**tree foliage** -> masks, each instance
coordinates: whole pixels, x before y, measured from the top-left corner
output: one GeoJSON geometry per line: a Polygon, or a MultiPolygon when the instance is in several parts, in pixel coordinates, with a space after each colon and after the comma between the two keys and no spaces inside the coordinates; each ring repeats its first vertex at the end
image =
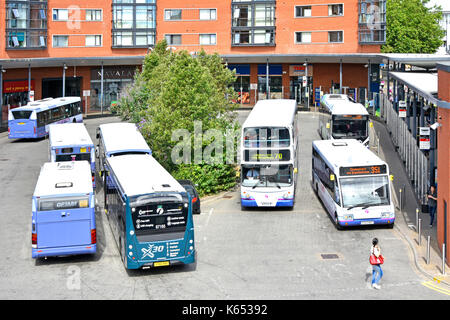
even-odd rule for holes
{"type": "MultiPolygon", "coordinates": [[[[185,51],[179,51],[173,52],[168,49],[166,41],[162,39],[145,58],[142,71],[136,75],[133,85],[126,89],[126,93],[119,101],[115,111],[124,118],[137,123],[152,150],[153,156],[177,178],[191,179],[195,183],[199,185],[199,192],[203,194],[212,193],[230,188],[236,181],[236,174],[233,165],[225,162],[225,155],[220,163],[209,164],[201,160],[195,163],[191,157],[191,164],[181,164],[173,163],[171,156],[172,151],[179,141],[172,141],[172,135],[175,130],[187,130],[190,134],[189,140],[192,155],[194,155],[194,121],[200,121],[202,134],[211,129],[219,130],[225,137],[227,130],[237,130],[238,126],[232,101],[235,97],[235,93],[231,85],[235,80],[235,74],[223,65],[222,60],[218,54],[207,54],[203,51],[194,56],[185,51]]],[[[223,140],[211,137],[201,139],[202,150],[216,140],[223,140]]]]}
{"type": "Polygon", "coordinates": [[[382,52],[389,53],[435,53],[442,44],[442,40],[444,33],[439,24],[439,21],[442,17],[442,12],[440,7],[433,6],[431,9],[426,6],[429,0],[387,0],[386,7],[386,22],[387,26],[386,43],[382,48],[382,52]]]}

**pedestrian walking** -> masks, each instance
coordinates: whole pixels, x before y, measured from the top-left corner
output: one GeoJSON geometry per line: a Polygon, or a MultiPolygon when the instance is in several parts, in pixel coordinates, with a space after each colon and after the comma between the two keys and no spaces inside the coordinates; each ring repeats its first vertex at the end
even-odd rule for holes
{"type": "Polygon", "coordinates": [[[381,250],[378,244],[379,242],[377,238],[372,239],[372,246],[370,252],[370,257],[369,261],[372,266],[372,287],[376,289],[380,289],[381,288],[379,284],[380,281],[383,275],[383,272],[381,266],[384,262],[384,258],[381,254],[381,250]]]}
{"type": "Polygon", "coordinates": [[[437,206],[437,192],[435,186],[431,186],[430,189],[429,193],[427,194],[428,202],[428,206],[430,217],[430,222],[429,227],[431,228],[433,225],[434,220],[437,206]]]}

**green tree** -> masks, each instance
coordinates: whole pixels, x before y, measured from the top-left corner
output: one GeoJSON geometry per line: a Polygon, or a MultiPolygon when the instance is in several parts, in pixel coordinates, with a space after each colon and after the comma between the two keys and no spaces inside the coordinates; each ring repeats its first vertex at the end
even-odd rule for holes
{"type": "MultiPolygon", "coordinates": [[[[197,184],[201,195],[228,189],[236,183],[236,176],[235,165],[226,160],[227,148],[224,137],[231,132],[237,132],[238,126],[234,110],[235,106],[232,102],[236,95],[231,85],[235,80],[235,73],[225,67],[219,55],[215,54],[207,54],[203,51],[194,56],[185,51],[179,51],[173,52],[168,49],[166,41],[164,40],[157,44],[150,54],[146,56],[143,65],[142,72],[136,74],[133,85],[127,88],[126,93],[120,100],[115,111],[124,118],[137,123],[152,150],[153,156],[170,172],[177,178],[191,179],[197,184]],[[172,158],[172,150],[181,144],[186,145],[189,151],[191,163],[173,163],[172,158]],[[213,163],[205,161],[202,153],[214,142],[222,144],[223,149],[212,152],[212,156],[222,157],[213,163]],[[189,139],[183,143],[172,138],[173,133],[181,130],[190,133],[189,139]],[[194,136],[195,123],[201,123],[201,137],[194,136]],[[220,137],[208,135],[202,135],[212,129],[222,133],[220,137]],[[194,155],[202,155],[201,159],[194,159],[194,155]]],[[[237,139],[234,139],[232,149],[236,150],[237,139]]]]}
{"type": "Polygon", "coordinates": [[[386,37],[386,43],[381,50],[385,53],[435,53],[438,48],[442,45],[442,40],[444,33],[439,24],[439,21],[442,17],[442,12],[440,7],[434,6],[430,9],[426,5],[430,0],[387,0],[386,7],[386,22],[387,26],[386,37]]]}

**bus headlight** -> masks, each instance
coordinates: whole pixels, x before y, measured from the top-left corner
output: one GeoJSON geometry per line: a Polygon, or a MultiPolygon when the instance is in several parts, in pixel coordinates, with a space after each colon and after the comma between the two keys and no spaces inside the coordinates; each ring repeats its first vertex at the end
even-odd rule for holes
{"type": "Polygon", "coordinates": [[[286,192],[283,196],[284,199],[293,199],[293,195],[289,192],[287,194],[286,192]]]}
{"type": "Polygon", "coordinates": [[[381,215],[381,217],[386,219],[390,218],[393,218],[394,217],[394,213],[392,212],[382,212],[381,215]]]}
{"type": "Polygon", "coordinates": [[[251,196],[251,195],[244,191],[242,194],[242,199],[247,200],[255,200],[254,197],[251,196]]]}
{"type": "Polygon", "coordinates": [[[344,220],[347,221],[353,221],[353,215],[349,214],[351,215],[344,215],[344,220]]]}

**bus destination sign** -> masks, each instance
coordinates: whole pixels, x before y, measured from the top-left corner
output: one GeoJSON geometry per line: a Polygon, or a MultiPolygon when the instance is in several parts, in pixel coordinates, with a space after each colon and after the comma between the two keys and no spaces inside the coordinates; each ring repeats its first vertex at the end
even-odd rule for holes
{"type": "Polygon", "coordinates": [[[244,159],[245,161],[266,162],[285,161],[289,161],[290,159],[290,150],[245,150],[244,159]]]}
{"type": "Polygon", "coordinates": [[[340,176],[350,176],[367,175],[386,174],[387,170],[386,165],[376,165],[374,166],[368,166],[346,167],[341,167],[340,170],[340,176]]]}

